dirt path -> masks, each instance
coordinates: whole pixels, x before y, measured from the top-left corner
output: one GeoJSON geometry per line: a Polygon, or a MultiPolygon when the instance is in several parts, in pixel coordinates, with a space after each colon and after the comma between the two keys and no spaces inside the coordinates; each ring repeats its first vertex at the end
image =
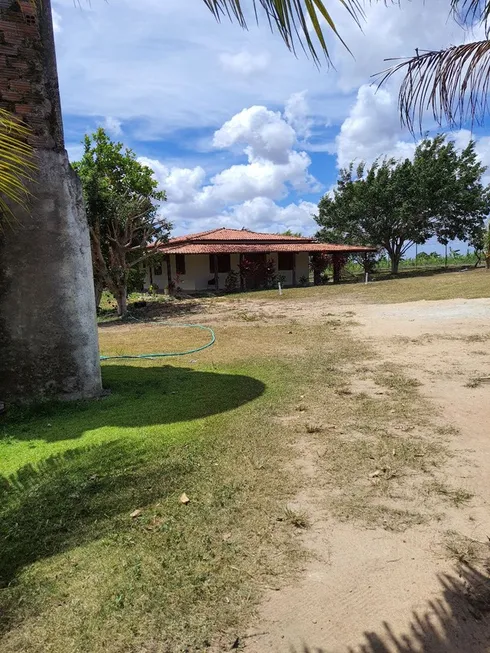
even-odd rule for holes
{"type": "MultiPolygon", "coordinates": [[[[298,467],[312,479],[297,500],[297,505],[309,513],[313,526],[302,534],[305,547],[311,553],[298,580],[284,589],[267,591],[256,622],[249,632],[245,647],[250,653],[301,651],[333,653],[420,653],[424,652],[479,653],[490,651],[490,614],[479,592],[485,579],[468,565],[456,570],[455,560],[448,557],[446,544],[448,531],[457,532],[456,541],[485,544],[490,533],[490,384],[478,383],[477,378],[490,376],[490,300],[451,300],[385,305],[324,306],[319,302],[281,305],[291,319],[325,319],[325,315],[348,315],[359,324],[351,328],[354,337],[368,341],[377,353],[378,361],[397,365],[407,376],[420,381],[419,392],[432,403],[435,420],[440,424],[446,445],[453,455],[443,469],[450,483],[474,496],[466,505],[442,506],[439,519],[398,532],[334,521],[322,507],[314,441],[299,442],[298,467]]],[[[260,303],[261,315],[274,319],[274,306],[260,303]]],[[[471,561],[470,553],[463,548],[468,544],[458,544],[461,559],[471,561]]]]}

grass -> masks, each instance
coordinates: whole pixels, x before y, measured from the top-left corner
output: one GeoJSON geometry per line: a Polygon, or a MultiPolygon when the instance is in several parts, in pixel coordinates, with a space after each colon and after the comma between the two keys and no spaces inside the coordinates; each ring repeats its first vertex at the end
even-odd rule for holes
{"type": "MultiPolygon", "coordinates": [[[[216,346],[182,359],[104,363],[103,379],[112,394],[97,401],[42,405],[35,408],[12,410],[0,419],[0,648],[3,653],[111,653],[200,651],[216,645],[228,649],[246,627],[263,587],[278,586],[297,569],[304,554],[292,532],[309,527],[309,515],[291,507],[300,488],[311,480],[300,472],[288,473],[297,454],[293,444],[304,438],[318,454],[318,487],[324,491],[325,507],[332,518],[352,520],[369,527],[402,530],[433,517],[430,499],[442,493],[433,484],[448,455],[440,426],[432,426],[430,410],[419,395],[416,383],[389,366],[378,364],[372,350],[348,334],[349,315],[322,323],[294,322],[277,312],[275,324],[258,317],[234,298],[175,302],[157,298],[141,316],[188,319],[187,314],[200,310],[198,321],[206,321],[206,305],[223,308],[223,317],[215,316],[216,346]],[[352,390],[352,376],[360,374],[385,391],[377,398],[352,390]],[[184,492],[191,499],[186,506],[179,499],[184,492]]],[[[205,343],[208,334],[154,323],[103,322],[100,329],[101,352],[109,354],[178,350],[205,343]]],[[[391,284],[412,284],[412,279],[361,286],[346,286],[286,291],[285,295],[302,300],[359,292],[362,301],[374,301],[378,292],[392,297],[391,284]]],[[[421,295],[433,293],[432,278],[425,278],[421,295]]],[[[258,303],[276,294],[253,294],[258,303]]],[[[440,275],[451,285],[456,275],[440,275]]],[[[398,302],[409,291],[396,292],[398,302]]],[[[460,494],[448,498],[459,502],[460,494]]]]}
{"type": "Polygon", "coordinates": [[[390,278],[377,280],[367,284],[361,283],[344,283],[340,284],[305,288],[286,289],[280,298],[276,290],[264,291],[242,295],[243,298],[251,295],[260,300],[269,300],[273,297],[283,300],[292,299],[299,301],[322,297],[338,304],[367,303],[391,303],[427,300],[441,300],[459,298],[473,299],[478,298],[488,298],[490,294],[490,272],[481,268],[464,272],[458,271],[431,273],[409,274],[402,271],[396,279],[390,278]]]}

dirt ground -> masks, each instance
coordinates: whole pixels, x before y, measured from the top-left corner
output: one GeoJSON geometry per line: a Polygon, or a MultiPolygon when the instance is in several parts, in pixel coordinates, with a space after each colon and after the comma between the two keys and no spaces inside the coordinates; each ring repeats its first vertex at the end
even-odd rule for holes
{"type": "MultiPolygon", "coordinates": [[[[473,567],[464,545],[453,547],[463,566],[447,553],[447,538],[452,534],[456,540],[485,548],[490,537],[490,384],[483,379],[490,376],[490,300],[478,299],[375,305],[364,304],[328,306],[323,302],[281,302],[280,312],[292,320],[317,320],[348,315],[355,325],[350,327],[353,337],[367,342],[375,349],[379,361],[397,365],[408,376],[420,382],[419,392],[430,402],[452,456],[443,469],[451,485],[465,489],[473,498],[462,506],[446,506],[438,519],[397,532],[333,520],[323,507],[314,443],[306,440],[298,444],[297,469],[312,479],[297,500],[295,506],[307,512],[313,525],[300,536],[310,554],[298,579],[285,587],[267,590],[256,621],[242,644],[249,653],[304,651],[331,653],[420,653],[424,652],[481,653],[490,651],[490,628],[488,594],[481,598],[488,577],[473,567]]],[[[277,319],[278,308],[275,302],[260,302],[260,306],[241,302],[240,311],[258,311],[264,319],[277,319]]],[[[359,381],[362,390],[369,391],[369,381],[359,381]]]]}

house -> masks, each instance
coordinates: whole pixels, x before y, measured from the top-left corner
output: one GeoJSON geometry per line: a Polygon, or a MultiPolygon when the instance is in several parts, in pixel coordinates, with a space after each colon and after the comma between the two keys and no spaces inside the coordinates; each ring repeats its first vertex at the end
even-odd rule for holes
{"type": "Polygon", "coordinates": [[[219,291],[229,287],[230,279],[234,278],[239,288],[251,288],[261,286],[259,276],[272,268],[284,286],[295,286],[308,281],[310,257],[316,253],[332,254],[334,273],[334,281],[339,281],[341,258],[347,254],[376,251],[375,248],[369,247],[321,243],[311,238],[254,232],[246,229],[232,229],[223,227],[207,231],[173,238],[157,248],[164,257],[150,262],[146,272],[145,287],[153,286],[161,290],[174,286],[188,292],[211,290],[219,291]]]}

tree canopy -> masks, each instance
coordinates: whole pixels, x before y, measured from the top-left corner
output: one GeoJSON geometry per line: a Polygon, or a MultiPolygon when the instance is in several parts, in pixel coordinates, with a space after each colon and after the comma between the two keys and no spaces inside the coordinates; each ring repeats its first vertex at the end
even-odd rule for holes
{"type": "Polygon", "coordinates": [[[471,240],[478,233],[490,208],[490,191],[480,181],[486,169],[478,160],[472,140],[460,153],[452,141],[447,141],[442,134],[432,139],[426,138],[416,147],[414,158],[398,162],[393,159],[378,160],[368,168],[362,163],[355,168],[352,162],[348,168],[341,169],[335,190],[321,199],[316,220],[321,228],[317,235],[322,240],[339,243],[373,245],[385,249],[392,263],[392,272],[396,274],[401,259],[411,245],[423,243],[435,235],[440,243],[446,244],[452,239],[471,240]]]}
{"type": "Polygon", "coordinates": [[[122,143],[112,141],[103,129],[99,128],[94,134],[85,136],[83,157],[74,166],[81,179],[90,232],[96,293],[99,297],[103,287],[107,287],[114,295],[118,304],[118,313],[123,316],[126,312],[127,283],[130,271],[157,253],[157,247],[147,247],[151,244],[156,245],[167,240],[171,226],[158,212],[160,205],[166,198],[165,191],[157,191],[158,184],[150,168],[139,163],[134,152],[124,147],[122,143]]]}

